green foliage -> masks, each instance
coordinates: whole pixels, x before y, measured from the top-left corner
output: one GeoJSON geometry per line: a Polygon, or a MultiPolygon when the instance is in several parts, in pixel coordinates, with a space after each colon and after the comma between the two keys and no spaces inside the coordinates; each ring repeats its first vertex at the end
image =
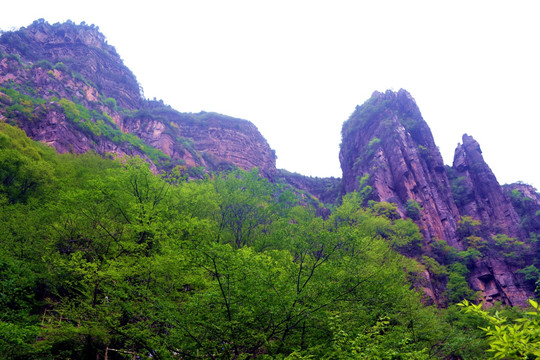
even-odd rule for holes
{"type": "Polygon", "coordinates": [[[524,230],[528,233],[530,237],[534,237],[533,233],[538,231],[540,228],[540,213],[539,206],[535,204],[533,200],[523,194],[519,190],[515,189],[510,192],[510,198],[513,206],[516,211],[521,219],[521,225],[524,230]]]}
{"type": "Polygon", "coordinates": [[[53,69],[53,65],[54,66],[50,61],[43,59],[41,60],[40,60],[34,64],[34,67],[39,67],[43,69],[49,70],[53,69]]]}
{"type": "Polygon", "coordinates": [[[4,104],[3,110],[0,107],[0,112],[2,112],[5,117],[11,120],[15,120],[32,121],[39,120],[39,112],[36,108],[46,102],[42,99],[39,99],[23,94],[16,90],[11,88],[6,88],[0,87],[0,105],[4,104]]]}
{"type": "Polygon", "coordinates": [[[472,189],[470,185],[467,181],[465,177],[458,176],[457,171],[453,168],[447,165],[446,167],[447,174],[450,182],[451,190],[454,201],[458,207],[463,206],[471,201],[472,189]]]}
{"type": "Polygon", "coordinates": [[[368,126],[378,118],[390,102],[380,101],[377,99],[372,97],[363,104],[361,106],[357,106],[354,113],[351,116],[344,124],[342,128],[342,137],[345,139],[351,134],[368,126]]]}
{"type": "Polygon", "coordinates": [[[470,273],[466,266],[458,262],[451,264],[449,270],[449,275],[448,282],[446,288],[446,296],[450,303],[457,303],[465,299],[473,299],[475,296],[475,292],[469,288],[466,278],[466,276],[470,273]]]}
{"type": "Polygon", "coordinates": [[[117,110],[117,103],[115,99],[113,98],[105,98],[103,101],[104,104],[108,107],[113,110],[117,110]]]}
{"type": "Polygon", "coordinates": [[[451,246],[444,240],[435,240],[431,245],[431,250],[435,259],[439,262],[443,264],[450,264],[458,260],[459,258],[457,249],[451,246]]]}
{"type": "Polygon", "coordinates": [[[449,274],[448,270],[446,266],[442,265],[434,259],[430,257],[423,255],[421,259],[421,263],[425,265],[426,269],[435,277],[441,280],[447,278],[449,274]]]}
{"type": "MultiPolygon", "coordinates": [[[[45,177],[22,197],[16,181],[13,189],[2,188],[0,207],[0,306],[0,354],[17,359],[145,358],[309,358],[420,359],[474,357],[483,343],[468,344],[474,337],[465,326],[453,324],[434,308],[424,306],[407,280],[407,272],[419,265],[399,253],[417,253],[422,237],[413,221],[396,218],[394,204],[373,204],[363,208],[365,192],[347,194],[325,219],[316,216],[315,209],[297,205],[301,202],[291,192],[258,176],[258,171],[234,171],[187,181],[183,166],[164,176],[154,175],[142,159],[105,160],[94,154],[57,154],[25,137],[22,131],[0,123],[0,159],[6,159],[1,171],[19,176],[23,168],[9,165],[8,160],[23,158],[50,170],[27,174],[20,179],[45,177]]],[[[441,276],[464,275],[464,269],[450,266],[450,271],[429,257],[424,261],[430,271],[441,276]]],[[[69,112],[82,123],[86,114],[76,105],[65,102],[69,112]]],[[[463,293],[457,281],[454,293],[463,293]]]]}
{"type": "Polygon", "coordinates": [[[421,218],[421,214],[422,208],[419,204],[419,203],[412,199],[408,199],[405,205],[405,208],[406,216],[414,220],[418,220],[421,218]]]}
{"type": "Polygon", "coordinates": [[[464,251],[459,251],[458,255],[463,261],[467,266],[472,266],[475,260],[479,259],[482,257],[482,253],[478,250],[473,247],[471,247],[464,251]]]}
{"type": "Polygon", "coordinates": [[[369,173],[365,173],[359,180],[358,191],[361,197],[365,200],[371,195],[372,191],[372,186],[368,185],[370,176],[369,173]]]}
{"type": "Polygon", "coordinates": [[[492,353],[492,359],[534,359],[540,357],[540,313],[538,310],[538,303],[533,300],[529,300],[532,310],[525,313],[523,317],[518,318],[511,322],[505,317],[498,313],[492,315],[481,308],[481,304],[475,305],[465,300],[458,305],[464,308],[464,312],[475,314],[488,322],[489,326],[481,328],[487,336],[490,347],[487,351],[492,353]]]}
{"type": "Polygon", "coordinates": [[[481,222],[472,218],[469,216],[462,216],[458,223],[457,234],[461,239],[474,235],[474,236],[478,236],[480,231],[481,222]]]}
{"type": "Polygon", "coordinates": [[[362,164],[370,162],[373,158],[373,156],[378,147],[381,142],[382,141],[378,138],[374,137],[369,142],[364,148],[362,152],[358,157],[355,162],[354,166],[356,167],[360,164],[362,164]]]}
{"type": "Polygon", "coordinates": [[[107,113],[93,110],[91,111],[81,104],[62,98],[58,103],[62,108],[67,119],[74,123],[78,127],[86,133],[90,135],[98,136],[103,136],[111,140],[115,143],[120,144],[127,143],[144,153],[155,162],[171,158],[160,150],[148,145],[142,140],[136,136],[130,133],[123,133],[118,127],[107,113]]]}
{"type": "Polygon", "coordinates": [[[511,238],[504,234],[495,234],[492,238],[493,245],[495,249],[501,253],[506,260],[514,264],[523,266],[524,258],[522,253],[527,253],[531,248],[523,242],[518,240],[518,238],[511,238]]]}
{"type": "Polygon", "coordinates": [[[52,155],[52,149],[40,144],[35,143],[26,137],[26,134],[21,130],[5,123],[0,122],[0,204],[2,199],[6,200],[10,203],[24,202],[34,193],[42,191],[53,179],[53,171],[50,164],[45,160],[52,155]]]}
{"type": "Polygon", "coordinates": [[[525,280],[530,286],[535,287],[535,291],[536,295],[539,295],[540,291],[540,287],[537,285],[540,285],[540,270],[538,270],[535,265],[530,265],[526,267],[517,271],[519,273],[523,274],[525,280]]]}
{"type": "Polygon", "coordinates": [[[400,218],[400,216],[397,210],[397,205],[393,203],[385,202],[378,202],[371,200],[368,203],[369,206],[377,215],[386,217],[393,220],[396,220],[400,218]]]}

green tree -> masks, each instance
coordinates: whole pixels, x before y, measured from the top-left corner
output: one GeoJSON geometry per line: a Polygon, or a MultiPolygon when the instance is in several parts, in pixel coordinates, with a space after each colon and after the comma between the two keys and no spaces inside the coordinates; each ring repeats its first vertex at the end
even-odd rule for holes
{"type": "Polygon", "coordinates": [[[218,222],[219,228],[218,241],[225,241],[233,244],[238,248],[252,243],[259,233],[265,230],[271,223],[276,209],[273,205],[273,189],[269,182],[258,175],[258,169],[254,168],[251,172],[238,171],[234,171],[224,175],[217,176],[214,181],[214,185],[219,198],[219,205],[220,209],[218,222]]]}
{"type": "Polygon", "coordinates": [[[481,304],[475,305],[465,300],[458,305],[464,308],[465,312],[472,313],[486,320],[490,324],[482,329],[488,338],[490,347],[487,351],[492,352],[492,359],[532,359],[540,357],[540,314],[537,301],[529,300],[532,310],[525,313],[525,316],[517,319],[511,322],[505,317],[498,313],[491,315],[483,309],[481,304]]]}

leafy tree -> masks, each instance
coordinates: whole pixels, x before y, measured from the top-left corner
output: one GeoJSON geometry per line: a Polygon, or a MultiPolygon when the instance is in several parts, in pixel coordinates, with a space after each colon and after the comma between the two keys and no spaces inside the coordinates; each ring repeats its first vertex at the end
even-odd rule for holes
{"type": "Polygon", "coordinates": [[[419,220],[421,215],[421,211],[422,209],[420,205],[414,200],[412,199],[408,199],[405,205],[405,209],[406,215],[410,218],[414,220],[419,220]]]}
{"type": "Polygon", "coordinates": [[[481,304],[475,305],[465,300],[459,304],[467,313],[472,313],[486,320],[490,324],[482,329],[487,337],[490,347],[487,351],[492,353],[492,359],[528,359],[540,357],[540,314],[537,301],[529,300],[532,310],[525,313],[525,316],[517,319],[512,323],[505,317],[498,313],[491,315],[483,309],[481,304]]]}
{"type": "Polygon", "coordinates": [[[271,203],[273,199],[273,190],[268,181],[258,175],[258,169],[254,168],[251,172],[234,171],[227,174],[218,176],[214,182],[215,187],[220,200],[219,204],[220,210],[218,222],[219,222],[219,228],[218,241],[231,242],[238,248],[252,243],[258,232],[263,231],[271,222],[275,209],[271,203]]]}
{"type": "Polygon", "coordinates": [[[469,286],[467,282],[466,277],[470,272],[465,265],[458,262],[452,264],[449,268],[449,273],[448,282],[446,288],[445,294],[448,299],[450,303],[457,303],[465,299],[471,299],[475,297],[475,293],[469,286]]]}
{"type": "Polygon", "coordinates": [[[47,159],[51,157],[51,149],[39,144],[35,143],[28,139],[23,131],[5,123],[0,123],[0,199],[3,197],[11,203],[22,202],[26,201],[33,192],[38,192],[40,187],[44,187],[52,181],[53,172],[52,168],[47,159]]]}

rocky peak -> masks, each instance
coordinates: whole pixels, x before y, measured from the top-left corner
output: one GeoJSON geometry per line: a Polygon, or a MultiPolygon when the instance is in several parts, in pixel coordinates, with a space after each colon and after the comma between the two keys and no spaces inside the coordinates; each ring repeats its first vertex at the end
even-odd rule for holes
{"type": "Polygon", "coordinates": [[[407,216],[413,206],[422,210],[413,218],[421,227],[427,242],[437,239],[447,239],[454,245],[458,214],[457,209],[452,198],[449,183],[441,156],[428,126],[423,119],[416,103],[410,94],[403,89],[397,92],[387,91],[385,93],[375,92],[370,99],[356,109],[342,129],[342,142],[340,152],[340,160],[343,173],[343,184],[345,193],[359,189],[361,179],[369,175],[368,185],[373,189],[371,197],[375,200],[396,203],[402,216],[407,216]]]}
{"type": "Polygon", "coordinates": [[[254,124],[248,121],[214,113],[182,113],[158,101],[142,100],[137,81],[129,69],[124,66],[114,47],[108,45],[103,34],[93,25],[76,25],[71,22],[51,25],[40,19],[26,28],[0,35],[0,89],[0,121],[9,121],[24,129],[30,137],[54,146],[59,152],[70,152],[80,153],[92,150],[100,154],[139,155],[153,163],[154,169],[159,168],[166,170],[177,165],[185,166],[190,175],[200,176],[204,166],[208,170],[224,170],[237,167],[247,170],[258,167],[262,175],[271,178],[276,171],[275,154],[254,124]]]}
{"type": "Polygon", "coordinates": [[[113,46],[108,45],[104,36],[96,26],[83,24],[77,25],[72,22],[50,24],[42,20],[38,20],[28,27],[23,27],[17,31],[4,33],[0,39],[0,52],[19,56],[22,61],[33,63],[45,61],[74,73],[80,74],[91,83],[106,97],[114,98],[120,106],[130,109],[140,108],[142,101],[139,85],[134,75],[125,65],[113,46]]]}
{"type": "Polygon", "coordinates": [[[471,136],[464,134],[462,138],[462,144],[458,144],[455,152],[453,166],[462,182],[467,189],[468,194],[465,198],[458,202],[461,215],[465,215],[481,221],[484,227],[493,235],[500,233],[513,237],[523,237],[524,235],[519,227],[520,220],[509,199],[504,193],[494,174],[484,160],[480,146],[476,140],[471,136]]]}
{"type": "MultiPolygon", "coordinates": [[[[416,103],[408,92],[401,90],[397,92],[389,91],[384,93],[376,92],[362,105],[357,107],[349,119],[343,125],[340,159],[343,175],[343,187],[345,192],[371,188],[370,199],[395,203],[401,216],[413,219],[419,226],[424,236],[424,251],[430,256],[438,245],[435,240],[444,240],[458,251],[468,251],[474,240],[486,244],[481,255],[477,255],[468,265],[470,272],[468,279],[472,289],[480,292],[487,302],[501,301],[506,304],[526,306],[527,297],[533,294],[516,274],[521,262],[532,263],[527,257],[528,245],[516,239],[525,240],[519,217],[511,203],[483,158],[479,144],[471,136],[463,135],[463,141],[456,150],[453,167],[445,167],[428,125],[423,119],[416,103]],[[481,221],[481,229],[474,239],[469,239],[458,225],[463,215],[481,221]],[[510,253],[510,247],[523,254],[510,253]]],[[[432,284],[427,291],[437,301],[442,291],[432,284]]],[[[527,213],[531,219],[536,213],[532,207],[527,213]]],[[[530,229],[535,229],[538,223],[531,221],[530,229]]]]}

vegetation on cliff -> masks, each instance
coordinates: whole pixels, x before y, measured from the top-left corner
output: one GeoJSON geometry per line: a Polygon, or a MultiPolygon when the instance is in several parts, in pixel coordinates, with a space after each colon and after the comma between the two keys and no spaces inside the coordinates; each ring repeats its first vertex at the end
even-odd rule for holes
{"type": "Polygon", "coordinates": [[[410,286],[422,274],[423,266],[395,251],[418,247],[419,229],[378,206],[364,207],[359,193],[345,195],[341,205],[333,209],[327,220],[316,216],[313,208],[299,205],[294,193],[251,172],[236,171],[187,183],[181,175],[154,176],[147,164],[133,157],[110,161],[93,154],[56,154],[52,149],[28,139],[22,131],[4,123],[0,126],[0,201],[2,245],[0,252],[1,302],[4,310],[0,318],[0,349],[10,358],[94,358],[108,354],[109,359],[135,356],[159,358],[343,358],[421,359],[455,357],[481,359],[487,346],[476,326],[479,320],[451,309],[445,311],[421,304],[421,294],[410,286]]]}
{"type": "Polygon", "coordinates": [[[531,325],[532,335],[523,327],[506,325],[499,315],[462,303],[470,312],[458,312],[455,304],[465,299],[524,305],[539,281],[540,196],[524,186],[510,188],[504,195],[474,139],[465,135],[453,167],[445,167],[429,130],[411,96],[405,91],[376,93],[343,125],[342,163],[344,179],[315,179],[275,169],[275,154],[252,123],[213,113],[184,114],[156,101],[142,100],[135,78],[95,27],[70,23],[50,25],[39,20],[30,26],[0,37],[0,244],[0,303],[5,311],[0,316],[0,352],[8,358],[181,358],[374,359],[483,358],[489,345],[498,357],[524,358],[527,351],[507,343],[513,337],[526,344],[537,339],[537,311],[526,314],[517,309],[502,310],[509,317],[531,325]],[[31,137],[55,146],[61,153],[27,138],[24,132],[8,124],[20,127],[31,137]]]}

